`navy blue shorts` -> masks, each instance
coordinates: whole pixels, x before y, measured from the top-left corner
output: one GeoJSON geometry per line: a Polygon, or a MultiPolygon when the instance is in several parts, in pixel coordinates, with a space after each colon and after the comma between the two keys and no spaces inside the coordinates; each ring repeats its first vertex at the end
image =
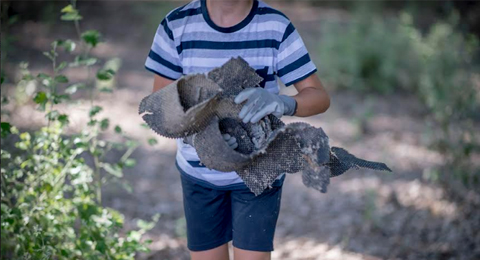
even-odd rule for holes
{"type": "Polygon", "coordinates": [[[269,252],[273,250],[273,239],[280,208],[282,187],[285,177],[275,181],[271,188],[256,197],[243,183],[243,187],[228,190],[216,189],[202,185],[194,178],[181,171],[184,206],[187,228],[188,248],[192,251],[202,251],[212,249],[233,240],[233,246],[245,250],[269,252]]]}

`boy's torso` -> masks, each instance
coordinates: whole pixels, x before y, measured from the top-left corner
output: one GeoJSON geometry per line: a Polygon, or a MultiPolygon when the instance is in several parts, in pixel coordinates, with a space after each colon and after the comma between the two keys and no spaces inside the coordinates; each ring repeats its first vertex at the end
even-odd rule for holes
{"type": "MultiPolygon", "coordinates": [[[[231,58],[240,56],[250,64],[264,80],[260,85],[269,91],[275,93],[279,92],[276,74],[276,63],[278,48],[290,21],[280,13],[260,1],[255,1],[251,13],[237,26],[229,29],[221,28],[216,28],[202,8],[202,2],[197,0],[173,11],[166,17],[173,36],[181,65],[184,74],[206,73],[226,62],[231,58]]],[[[179,167],[189,175],[217,186],[229,186],[243,182],[235,172],[224,173],[209,169],[202,165],[194,148],[181,140],[177,140],[177,154],[176,159],[179,167]]]]}

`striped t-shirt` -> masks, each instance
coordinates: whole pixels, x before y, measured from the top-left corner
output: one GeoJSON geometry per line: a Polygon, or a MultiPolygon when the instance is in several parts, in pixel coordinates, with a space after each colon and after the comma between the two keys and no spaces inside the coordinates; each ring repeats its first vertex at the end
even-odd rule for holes
{"type": "MultiPolygon", "coordinates": [[[[175,80],[186,74],[199,73],[206,73],[217,67],[221,66],[231,58],[240,56],[249,63],[264,80],[260,85],[270,92],[278,94],[279,90],[278,79],[288,86],[304,79],[316,72],[316,68],[311,59],[300,36],[288,18],[282,13],[272,8],[262,1],[254,1],[252,9],[246,18],[235,26],[226,28],[217,26],[210,18],[207,9],[205,0],[194,0],[188,4],[171,11],[161,22],[156,32],[153,43],[145,64],[146,69],[168,79],[175,80]]],[[[235,172],[221,172],[209,169],[202,165],[194,148],[179,139],[177,143],[178,147],[176,157],[177,164],[182,171],[202,183],[219,187],[229,187],[245,185],[235,172]]]]}

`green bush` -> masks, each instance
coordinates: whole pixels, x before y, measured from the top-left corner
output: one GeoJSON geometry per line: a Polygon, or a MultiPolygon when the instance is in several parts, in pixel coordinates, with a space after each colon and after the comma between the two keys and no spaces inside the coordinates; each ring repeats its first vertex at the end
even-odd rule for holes
{"type": "MultiPolygon", "coordinates": [[[[480,108],[479,86],[475,82],[475,77],[478,73],[478,67],[474,59],[478,53],[479,42],[474,36],[467,37],[455,31],[456,18],[453,16],[454,21],[450,23],[440,22],[434,25],[424,38],[417,36],[413,37],[413,45],[419,56],[419,63],[421,67],[416,93],[430,110],[432,119],[439,130],[434,137],[434,147],[445,156],[447,167],[443,172],[442,178],[449,182],[453,179],[458,179],[469,188],[474,188],[480,184],[480,169],[474,165],[472,155],[480,152],[480,137],[475,125],[479,123],[477,115],[480,108]]],[[[412,35],[419,35],[412,30],[412,35]]]]}
{"type": "Polygon", "coordinates": [[[99,187],[95,184],[96,172],[86,164],[85,159],[80,156],[89,150],[89,139],[93,137],[87,133],[68,137],[62,136],[61,122],[54,120],[49,127],[45,127],[32,135],[27,132],[20,133],[15,128],[11,128],[12,134],[19,134],[19,140],[15,143],[17,150],[10,152],[2,149],[1,154],[2,197],[1,210],[1,249],[2,259],[132,259],[137,251],[147,250],[146,244],[140,240],[145,230],[129,231],[123,238],[119,233],[123,225],[123,216],[115,210],[101,206],[96,191],[99,187]]]}
{"type": "Polygon", "coordinates": [[[381,94],[403,92],[408,92],[418,97],[430,111],[427,120],[434,121],[434,145],[446,158],[446,167],[442,172],[446,175],[452,175],[469,187],[480,184],[480,171],[472,165],[472,154],[480,152],[479,137],[475,127],[479,119],[475,115],[480,109],[479,87],[474,78],[478,76],[478,60],[473,59],[479,55],[479,43],[476,37],[458,32],[459,22],[458,16],[454,14],[448,20],[435,23],[424,33],[415,27],[412,16],[404,12],[397,16],[383,17],[369,10],[360,7],[347,22],[333,21],[325,24],[319,41],[320,73],[328,85],[341,89],[381,94]]]}
{"type": "Polygon", "coordinates": [[[392,19],[385,19],[366,10],[362,9],[354,13],[348,23],[332,20],[325,23],[322,30],[322,36],[319,42],[319,70],[322,78],[327,84],[340,89],[349,89],[362,92],[376,92],[384,94],[393,92],[400,89],[411,90],[417,79],[418,64],[415,62],[416,54],[409,46],[409,35],[399,30],[395,31],[398,27],[398,20],[392,19]]]}
{"type": "MultiPolygon", "coordinates": [[[[21,84],[30,81],[36,81],[42,88],[37,91],[33,98],[39,110],[44,112],[46,119],[46,126],[35,132],[21,132],[7,122],[1,122],[2,147],[1,152],[1,259],[133,259],[137,252],[146,251],[149,241],[142,241],[142,235],[154,226],[154,222],[138,221],[138,230],[123,231],[123,216],[116,210],[102,206],[102,185],[113,182],[122,183],[127,190],[130,186],[122,180],[123,168],[135,166],[135,160],[129,157],[139,144],[123,134],[122,130],[118,125],[114,128],[116,133],[120,135],[124,142],[111,142],[100,137],[110,126],[110,119],[98,117],[102,107],[95,105],[93,97],[105,89],[95,87],[95,80],[88,78],[83,82],[70,83],[64,72],[71,67],[84,67],[89,72],[93,72],[93,65],[101,62],[89,54],[102,40],[99,32],[92,30],[81,32],[79,22],[82,18],[72,0],[72,4],[62,10],[62,20],[72,21],[77,29],[79,41],[68,40],[57,40],[52,43],[52,49],[44,54],[52,63],[53,74],[41,73],[32,76],[28,71],[27,66],[23,65],[23,78],[21,84]],[[69,121],[69,115],[62,113],[56,109],[57,104],[68,102],[72,99],[71,95],[80,89],[90,91],[91,107],[88,113],[89,121],[79,132],[69,136],[63,132],[69,121]],[[71,60],[59,61],[59,51],[70,53],[76,49],[79,44],[81,52],[71,60]],[[124,151],[123,156],[114,162],[105,160],[105,155],[112,149],[124,151]]],[[[117,71],[107,64],[92,75],[96,75],[96,81],[111,81],[117,71]]]]}
{"type": "MultiPolygon", "coordinates": [[[[431,80],[435,83],[434,76],[430,74],[439,66],[445,67],[448,77],[452,69],[456,71],[464,71],[464,78],[471,87],[471,74],[474,63],[472,59],[478,52],[478,42],[474,36],[466,36],[456,30],[459,21],[454,14],[449,21],[439,22],[431,27],[424,36],[414,25],[411,16],[407,13],[402,13],[398,16],[392,15],[384,17],[368,9],[358,8],[348,21],[336,20],[332,19],[324,23],[318,45],[319,57],[319,70],[322,78],[332,86],[341,89],[348,89],[361,92],[392,93],[397,91],[422,92],[425,87],[425,81],[431,80]],[[446,66],[437,64],[447,62],[446,66]]],[[[451,80],[464,80],[452,75],[451,80]]],[[[450,82],[455,86],[466,82],[450,82]]]]}

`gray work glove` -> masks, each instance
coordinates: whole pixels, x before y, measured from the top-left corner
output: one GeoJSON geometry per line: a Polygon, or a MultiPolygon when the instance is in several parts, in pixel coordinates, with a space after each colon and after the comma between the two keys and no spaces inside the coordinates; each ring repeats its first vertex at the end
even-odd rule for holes
{"type": "Polygon", "coordinates": [[[222,134],[223,139],[227,142],[230,147],[230,148],[235,149],[238,147],[238,144],[235,137],[231,136],[228,134],[222,134]]]}
{"type": "Polygon", "coordinates": [[[243,121],[245,123],[251,122],[252,123],[256,123],[266,116],[272,114],[279,118],[284,115],[293,115],[295,112],[297,104],[295,99],[289,96],[273,94],[262,88],[255,88],[245,89],[235,97],[235,103],[238,104],[248,100],[241,110],[239,116],[243,121]]]}

